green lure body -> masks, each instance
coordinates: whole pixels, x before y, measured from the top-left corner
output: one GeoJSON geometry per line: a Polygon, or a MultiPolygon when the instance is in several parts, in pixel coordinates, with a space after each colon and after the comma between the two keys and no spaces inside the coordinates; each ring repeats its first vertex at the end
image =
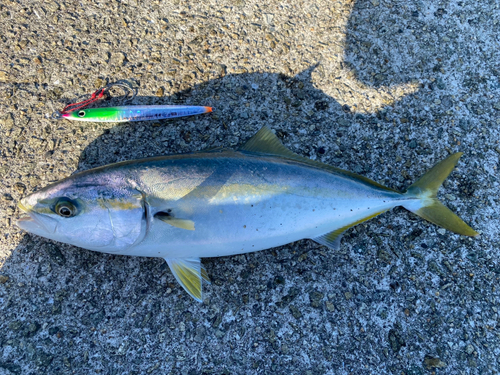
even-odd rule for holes
{"type": "Polygon", "coordinates": [[[166,105],[134,105],[130,106],[123,106],[99,108],[83,109],[76,110],[66,113],[62,113],[61,116],[69,120],[96,122],[120,122],[143,121],[159,120],[175,118],[208,113],[212,112],[212,108],[204,106],[188,106],[166,105]]]}

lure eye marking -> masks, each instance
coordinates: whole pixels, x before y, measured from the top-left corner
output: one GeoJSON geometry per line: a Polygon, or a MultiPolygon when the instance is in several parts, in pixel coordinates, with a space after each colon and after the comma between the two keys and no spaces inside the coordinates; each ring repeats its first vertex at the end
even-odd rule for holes
{"type": "Polygon", "coordinates": [[[85,116],[85,111],[81,110],[83,111],[80,111],[78,112],[78,116],[82,118],[83,117],[85,116]]]}

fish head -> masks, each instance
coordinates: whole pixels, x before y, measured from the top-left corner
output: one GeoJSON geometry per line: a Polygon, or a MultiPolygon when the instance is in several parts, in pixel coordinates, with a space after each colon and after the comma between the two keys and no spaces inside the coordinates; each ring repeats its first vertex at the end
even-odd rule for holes
{"type": "Polygon", "coordinates": [[[146,207],[143,196],[139,191],[127,185],[120,179],[102,181],[98,179],[75,175],[38,191],[20,200],[18,205],[25,215],[18,220],[17,225],[28,232],[57,241],[96,251],[120,254],[127,254],[127,249],[143,240],[147,230],[146,207]]]}

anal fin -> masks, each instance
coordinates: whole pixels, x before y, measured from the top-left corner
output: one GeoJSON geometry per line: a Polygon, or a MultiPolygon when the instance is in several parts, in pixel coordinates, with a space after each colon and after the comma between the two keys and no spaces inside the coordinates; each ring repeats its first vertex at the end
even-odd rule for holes
{"type": "Polygon", "coordinates": [[[386,209],[379,212],[377,212],[357,221],[342,227],[334,230],[325,234],[311,239],[316,242],[329,248],[335,250],[339,250],[340,246],[341,238],[345,231],[354,226],[377,216],[389,210],[386,209]]]}
{"type": "Polygon", "coordinates": [[[206,271],[206,270],[202,264],[200,258],[175,258],[173,259],[165,258],[170,269],[176,279],[179,283],[186,291],[190,295],[199,302],[203,302],[203,296],[202,287],[203,281],[210,283],[210,280],[206,271]]]}
{"type": "Polygon", "coordinates": [[[316,242],[317,242],[322,245],[334,250],[339,250],[340,248],[340,244],[342,236],[346,229],[342,228],[333,231],[312,239],[316,242]]]}

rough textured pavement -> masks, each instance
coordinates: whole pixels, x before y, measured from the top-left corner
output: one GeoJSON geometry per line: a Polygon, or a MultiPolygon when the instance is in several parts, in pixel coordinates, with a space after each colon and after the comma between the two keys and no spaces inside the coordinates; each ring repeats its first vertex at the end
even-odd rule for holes
{"type": "Polygon", "coordinates": [[[499,169],[500,146],[500,5],[498,1],[364,0],[357,1],[245,0],[219,1],[98,0],[33,2],[3,0],[0,5],[0,208],[0,374],[497,374],[500,366],[499,294],[500,262],[499,169]],[[288,147],[299,154],[355,172],[402,191],[435,163],[455,151],[465,154],[439,194],[443,201],[482,234],[474,240],[444,231],[399,208],[348,231],[337,253],[306,240],[258,253],[204,260],[212,281],[204,304],[195,303],[176,283],[163,260],[99,254],[22,233],[15,225],[20,197],[74,172],[113,162],[163,154],[187,152],[215,146],[236,147],[267,123],[288,147]],[[100,124],[50,120],[50,114],[75,98],[122,78],[132,80],[140,87],[135,103],[179,103],[215,106],[213,115],[156,123],[100,124]]]}

